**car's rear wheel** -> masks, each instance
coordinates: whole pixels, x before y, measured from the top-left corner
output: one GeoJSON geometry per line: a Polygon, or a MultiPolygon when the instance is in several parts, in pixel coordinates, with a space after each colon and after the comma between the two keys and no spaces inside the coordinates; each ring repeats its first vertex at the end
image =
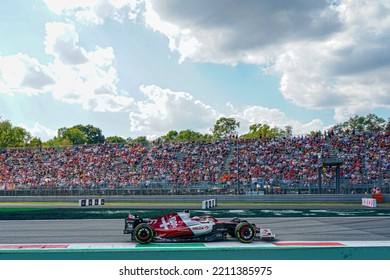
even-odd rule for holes
{"type": "Polygon", "coordinates": [[[137,225],[135,229],[134,230],[134,238],[138,243],[142,244],[146,244],[150,243],[153,239],[155,234],[153,228],[149,225],[145,223],[144,223],[137,225]]]}
{"type": "Polygon", "coordinates": [[[236,236],[238,240],[244,243],[249,243],[253,241],[255,239],[256,235],[256,231],[254,227],[254,226],[247,222],[242,222],[236,226],[235,230],[236,236]]]}

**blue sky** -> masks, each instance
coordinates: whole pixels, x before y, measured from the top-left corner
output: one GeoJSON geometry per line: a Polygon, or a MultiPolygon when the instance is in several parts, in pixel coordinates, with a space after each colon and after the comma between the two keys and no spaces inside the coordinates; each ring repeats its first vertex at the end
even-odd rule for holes
{"type": "Polygon", "coordinates": [[[352,116],[374,113],[388,120],[390,109],[390,49],[388,31],[390,27],[390,5],[382,1],[349,0],[331,1],[294,0],[289,1],[175,0],[72,0],[4,0],[0,8],[0,116],[46,140],[53,137],[59,127],[68,127],[78,124],[91,124],[102,129],[105,136],[135,137],[145,135],[151,139],[165,134],[170,130],[192,129],[206,134],[219,117],[233,117],[241,123],[240,131],[245,134],[252,123],[265,123],[283,128],[289,124],[297,135],[315,130],[323,130],[352,116]]]}

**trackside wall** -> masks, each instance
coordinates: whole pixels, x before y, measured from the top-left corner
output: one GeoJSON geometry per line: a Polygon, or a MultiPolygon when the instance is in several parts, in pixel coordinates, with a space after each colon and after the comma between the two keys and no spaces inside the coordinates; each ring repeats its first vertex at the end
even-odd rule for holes
{"type": "MultiPolygon", "coordinates": [[[[319,195],[315,194],[303,194],[299,195],[295,194],[287,194],[279,195],[275,194],[276,195],[211,195],[150,195],[144,196],[140,195],[134,196],[102,196],[106,202],[186,202],[201,202],[208,199],[217,199],[219,203],[228,202],[356,202],[361,203],[362,198],[370,198],[370,195],[360,194],[354,194],[350,195],[342,194],[323,194],[319,195]]],[[[0,196],[0,202],[77,202],[81,199],[87,198],[83,196],[15,196],[0,196]]],[[[384,194],[383,196],[384,202],[390,202],[390,194],[384,194]]],[[[90,198],[98,198],[100,197],[91,196],[90,198]]]]}

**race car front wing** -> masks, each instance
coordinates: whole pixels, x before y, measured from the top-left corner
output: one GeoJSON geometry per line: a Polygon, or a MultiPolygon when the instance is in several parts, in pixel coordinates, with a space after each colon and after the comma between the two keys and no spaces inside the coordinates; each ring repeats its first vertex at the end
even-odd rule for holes
{"type": "Polygon", "coordinates": [[[263,229],[259,229],[259,231],[257,233],[257,238],[259,238],[261,240],[266,240],[266,241],[270,240],[274,240],[276,236],[276,235],[272,233],[271,229],[265,228],[263,229]]]}

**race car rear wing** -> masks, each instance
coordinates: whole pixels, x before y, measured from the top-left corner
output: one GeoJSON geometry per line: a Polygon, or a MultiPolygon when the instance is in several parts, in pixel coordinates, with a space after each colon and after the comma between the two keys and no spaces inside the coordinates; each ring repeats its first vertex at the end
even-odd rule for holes
{"type": "Polygon", "coordinates": [[[125,226],[123,232],[125,234],[132,234],[136,226],[142,223],[148,223],[148,221],[150,220],[141,218],[139,215],[135,214],[129,214],[128,217],[125,218],[125,226]]]}

